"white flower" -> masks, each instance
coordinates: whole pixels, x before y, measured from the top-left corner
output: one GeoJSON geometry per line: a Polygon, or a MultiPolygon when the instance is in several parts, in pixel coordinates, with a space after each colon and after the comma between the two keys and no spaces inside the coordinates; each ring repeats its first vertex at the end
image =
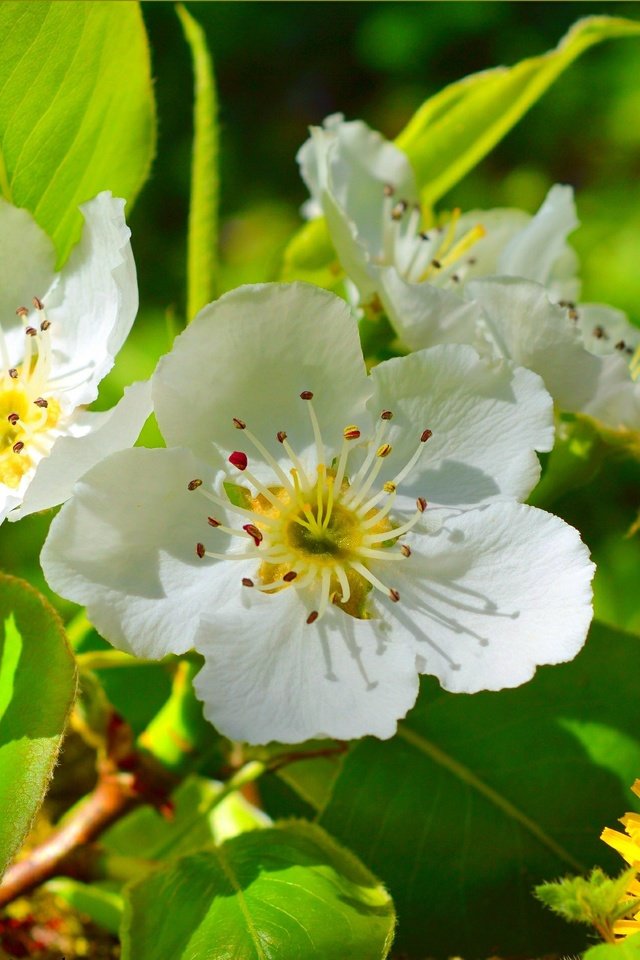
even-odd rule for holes
{"type": "Polygon", "coordinates": [[[640,334],[620,312],[599,304],[575,304],[580,292],[577,258],[566,239],[578,225],[573,192],[569,186],[554,185],[534,217],[520,210],[501,209],[455,213],[444,227],[424,229],[415,180],[407,156],[361,121],[346,122],[336,114],[311,131],[311,137],[299,151],[298,161],[318,212],[324,212],[340,261],[360,292],[361,300],[376,305],[376,296],[401,340],[414,351],[440,343],[469,343],[496,356],[506,357],[539,373],[561,410],[585,413],[610,429],[640,430],[640,360],[637,351],[640,334]]]}
{"type": "MultiPolygon", "coordinates": [[[[323,127],[311,127],[311,136],[297,153],[301,174],[311,193],[313,212],[324,214],[342,266],[359,289],[363,302],[377,293],[398,333],[413,349],[412,332],[413,315],[411,295],[415,287],[424,288],[433,295],[432,311],[450,314],[461,310],[458,294],[470,278],[497,274],[518,276],[542,283],[559,298],[576,299],[578,292],[577,259],[565,238],[578,225],[571,187],[554,185],[535,217],[519,210],[503,209],[470,212],[461,216],[457,210],[443,226],[425,226],[414,175],[407,155],[361,121],[345,122],[340,114],[326,118],[323,127]]],[[[424,340],[424,327],[434,323],[432,317],[425,318],[425,297],[419,301],[418,335],[424,340]]],[[[445,317],[445,328],[458,325],[462,318],[445,317]]]]}
{"type": "Polygon", "coordinates": [[[150,390],[148,384],[134,384],[112,411],[91,414],[82,409],[96,398],[99,381],[108,373],[136,315],[138,303],[135,269],[123,212],[124,202],[104,192],[81,207],[85,222],[82,238],[60,273],[53,273],[54,251],[51,242],[27,212],[0,200],[0,474],[0,522],[8,516],[12,521],[35,511],[58,504],[69,496],[75,480],[107,453],[132,445],[150,411],[150,390]]]}
{"type": "Polygon", "coordinates": [[[85,605],[98,630],[118,647],[152,658],[197,648],[206,661],[195,683],[209,719],[228,737],[255,742],[294,742],[318,736],[390,736],[417,696],[417,670],[436,675],[448,690],[469,692],[515,686],[530,679],[537,665],[570,660],[581,646],[591,617],[589,585],[593,568],[577,532],[555,517],[515,501],[526,496],[540,474],[535,450],[549,450],[553,440],[551,400],[537,375],[506,362],[486,362],[469,346],[445,345],[382,363],[367,376],[353,314],[342,300],[325,291],[300,283],[242,287],[202,310],[159,365],[152,382],[155,412],[169,449],[133,449],[111,455],[83,477],[53,525],[41,559],[52,589],[85,605]]]}

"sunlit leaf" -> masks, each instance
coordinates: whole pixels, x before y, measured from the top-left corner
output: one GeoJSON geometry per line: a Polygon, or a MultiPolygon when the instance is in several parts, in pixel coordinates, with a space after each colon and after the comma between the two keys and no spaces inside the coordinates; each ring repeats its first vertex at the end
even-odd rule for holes
{"type": "Polygon", "coordinates": [[[0,876],[21,844],[41,803],[55,763],[66,721],[74,697],[76,682],[75,665],[57,614],[35,590],[16,578],[0,574],[0,876]]]}
{"type": "Polygon", "coordinates": [[[155,146],[155,118],[147,40],[138,3],[95,0],[91,3],[4,0],[0,8],[0,188],[6,200],[29,210],[54,243],[61,262],[80,233],[82,219],[77,206],[106,188],[132,204],[147,177],[155,146]]]}
{"type": "Polygon", "coordinates": [[[336,845],[318,826],[297,822],[242,834],[207,852],[189,856],[163,867],[127,889],[128,902],[122,930],[123,960],[229,960],[382,960],[387,954],[395,923],[393,906],[383,886],[350,854],[336,845]]]}

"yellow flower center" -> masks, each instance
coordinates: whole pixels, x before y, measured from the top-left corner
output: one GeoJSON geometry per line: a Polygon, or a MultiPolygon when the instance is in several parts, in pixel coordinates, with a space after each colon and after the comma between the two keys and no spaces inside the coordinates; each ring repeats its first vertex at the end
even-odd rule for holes
{"type": "Polygon", "coordinates": [[[203,488],[200,480],[190,481],[189,490],[199,489],[209,500],[247,518],[240,531],[224,525],[214,517],[208,517],[209,525],[233,536],[242,536],[249,549],[239,554],[215,554],[200,541],[196,546],[197,556],[221,559],[244,559],[252,555],[259,561],[255,576],[241,580],[244,585],[271,595],[292,587],[310,597],[309,624],[322,617],[331,602],[351,616],[362,619],[372,616],[367,602],[373,588],[379,590],[395,603],[401,598],[397,589],[384,583],[371,568],[373,562],[404,562],[412,555],[409,547],[398,540],[413,527],[427,506],[420,497],[415,515],[407,522],[395,524],[389,517],[399,483],[411,472],[432,432],[424,430],[414,454],[392,480],[387,480],[375,494],[371,491],[393,447],[383,439],[393,414],[384,410],[359,469],[349,478],[347,472],[350,451],[361,432],[355,424],[344,427],[341,454],[327,464],[325,447],[308,390],[300,396],[307,403],[315,440],[317,466],[310,476],[282,431],[276,435],[292,464],[288,474],[240,419],[234,419],[235,426],[244,433],[277,475],[279,484],[266,486],[248,470],[247,454],[235,450],[228,460],[249,482],[254,490],[234,483],[225,483],[228,501],[203,488]]]}

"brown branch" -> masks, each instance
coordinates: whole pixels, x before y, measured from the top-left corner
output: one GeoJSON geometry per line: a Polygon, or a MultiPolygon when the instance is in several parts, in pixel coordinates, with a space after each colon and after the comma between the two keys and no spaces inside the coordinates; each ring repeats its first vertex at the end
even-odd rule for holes
{"type": "Polygon", "coordinates": [[[150,757],[130,749],[131,741],[129,732],[118,719],[109,730],[107,757],[100,765],[97,785],[75,812],[41,844],[28,852],[25,857],[12,865],[6,872],[0,883],[0,908],[56,876],[68,876],[78,879],[91,879],[92,869],[96,859],[96,850],[89,847],[109,826],[137,806],[150,803],[167,816],[172,812],[169,794],[176,781],[150,757]]]}
{"type": "Polygon", "coordinates": [[[341,755],[347,752],[349,744],[345,741],[336,741],[334,746],[321,748],[314,750],[308,750],[288,752],[274,757],[268,764],[268,768],[269,772],[275,772],[284,767],[300,761],[318,758],[327,758],[341,755]]]}

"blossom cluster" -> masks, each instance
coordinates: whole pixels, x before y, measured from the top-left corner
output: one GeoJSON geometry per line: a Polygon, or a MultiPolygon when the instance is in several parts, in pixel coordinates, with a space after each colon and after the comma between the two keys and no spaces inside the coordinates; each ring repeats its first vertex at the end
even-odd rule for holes
{"type": "Polygon", "coordinates": [[[516,686],[530,679],[537,666],[570,660],[583,645],[590,621],[593,566],[577,531],[561,520],[524,503],[540,476],[538,454],[554,447],[554,409],[590,417],[611,431],[640,429],[640,388],[637,383],[639,334],[617,310],[579,302],[578,262],[566,239],[578,223],[571,187],[554,186],[535,216],[516,210],[476,211],[435,219],[420,206],[418,187],[406,155],[364,124],[333,116],[313,131],[297,157],[311,196],[306,212],[324,216],[344,277],[344,298],[304,282],[260,284],[237,288],[202,309],[160,362],[149,384],[136,384],[108,415],[85,412],[133,321],[137,305],[135,275],[121,203],[104,194],[85,206],[86,233],[65,269],[53,277],[47,239],[23,213],[3,204],[0,216],[20,218],[33,252],[29,270],[11,269],[20,284],[6,291],[19,304],[37,293],[3,337],[3,441],[0,462],[3,515],[11,519],[65,501],[41,554],[45,575],[56,592],[83,605],[99,632],[118,648],[152,659],[197,649],[205,659],[195,685],[209,721],[235,740],[296,742],[315,737],[390,737],[417,697],[420,674],[434,675],[446,690],[467,694],[516,686]],[[387,316],[406,352],[367,370],[358,334],[360,316],[387,316]],[[159,450],[132,446],[152,406],[167,447],[159,450]]]}

